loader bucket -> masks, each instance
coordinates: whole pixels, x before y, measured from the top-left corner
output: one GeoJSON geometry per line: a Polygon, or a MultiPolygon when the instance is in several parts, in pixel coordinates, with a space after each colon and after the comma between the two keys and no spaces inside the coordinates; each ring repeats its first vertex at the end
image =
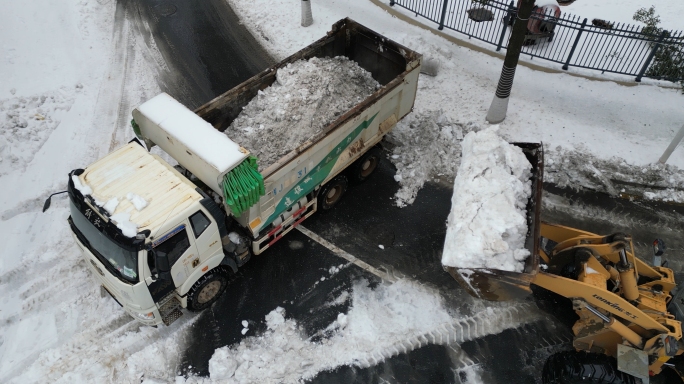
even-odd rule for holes
{"type": "Polygon", "coordinates": [[[530,255],[525,262],[525,267],[522,273],[491,269],[473,269],[449,267],[444,268],[470,295],[478,298],[493,301],[503,301],[520,299],[528,296],[531,292],[530,284],[539,270],[540,221],[543,174],[543,147],[541,143],[512,143],[521,148],[532,166],[532,193],[526,208],[528,228],[525,244],[526,248],[530,251],[530,255]]]}

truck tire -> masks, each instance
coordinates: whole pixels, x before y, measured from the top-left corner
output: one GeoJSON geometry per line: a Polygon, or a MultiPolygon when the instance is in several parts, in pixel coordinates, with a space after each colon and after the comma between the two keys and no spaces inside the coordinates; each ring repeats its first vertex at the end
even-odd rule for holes
{"type": "Polygon", "coordinates": [[[187,307],[190,311],[197,312],[201,311],[205,309],[215,302],[226,289],[233,274],[229,269],[220,266],[213,269],[203,276],[192,286],[187,295],[187,307]]]}
{"type": "Polygon", "coordinates": [[[373,147],[352,164],[349,168],[348,175],[353,184],[357,184],[364,181],[376,170],[382,155],[382,149],[378,147],[373,147]]]}
{"type": "Polygon", "coordinates": [[[635,380],[633,377],[617,370],[615,359],[606,355],[581,351],[563,351],[550,356],[545,363],[542,374],[542,382],[545,384],[569,384],[582,383],[605,384],[634,384],[635,380]]]}
{"type": "Polygon", "coordinates": [[[325,212],[328,211],[338,203],[346,190],[348,185],[347,177],[342,175],[338,175],[323,186],[318,194],[318,210],[325,212]]]}

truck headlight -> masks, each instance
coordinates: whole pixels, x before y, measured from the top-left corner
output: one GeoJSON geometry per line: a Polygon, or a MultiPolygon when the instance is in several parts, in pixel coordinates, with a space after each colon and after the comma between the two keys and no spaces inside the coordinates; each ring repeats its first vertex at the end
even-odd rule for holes
{"type": "Polygon", "coordinates": [[[142,313],[134,312],[135,315],[142,320],[151,320],[155,318],[154,313],[152,312],[146,313],[142,313]]]}

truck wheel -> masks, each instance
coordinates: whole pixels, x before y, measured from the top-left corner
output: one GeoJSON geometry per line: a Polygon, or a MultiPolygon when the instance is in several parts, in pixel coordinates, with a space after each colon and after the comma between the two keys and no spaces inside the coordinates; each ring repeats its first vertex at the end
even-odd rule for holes
{"type": "Polygon", "coordinates": [[[338,203],[347,188],[348,182],[346,177],[342,175],[339,175],[331,180],[323,186],[318,194],[318,210],[323,211],[328,211],[338,203]]]}
{"type": "Polygon", "coordinates": [[[364,181],[376,170],[381,158],[382,152],[381,148],[375,147],[369,150],[351,165],[349,174],[350,178],[353,183],[359,183],[364,181]]]}
{"type": "Polygon", "coordinates": [[[190,311],[197,312],[205,309],[215,302],[226,289],[232,272],[225,268],[218,267],[201,277],[192,287],[188,292],[187,307],[190,311]]]}
{"type": "Polygon", "coordinates": [[[605,384],[634,384],[635,380],[633,377],[617,370],[616,362],[614,358],[601,354],[572,351],[563,351],[550,356],[545,363],[542,374],[542,380],[544,384],[569,384],[582,383],[605,384]]]}

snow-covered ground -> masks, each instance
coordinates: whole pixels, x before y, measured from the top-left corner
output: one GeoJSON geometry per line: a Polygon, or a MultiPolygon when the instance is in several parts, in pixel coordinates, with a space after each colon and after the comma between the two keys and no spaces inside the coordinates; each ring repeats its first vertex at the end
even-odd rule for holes
{"type": "MultiPolygon", "coordinates": [[[[684,14],[684,2],[676,0],[653,0],[649,1],[635,0],[577,0],[571,4],[560,8],[563,12],[588,18],[590,20],[597,18],[620,23],[639,24],[632,19],[635,12],[641,8],[648,8],[653,5],[661,21],[661,27],[666,29],[679,31],[684,30],[684,25],[681,18],[684,14]]],[[[540,1],[539,4],[544,4],[544,1],[540,1]]]]}
{"type": "MultiPolygon", "coordinates": [[[[65,195],[54,197],[51,210],[41,214],[42,203],[50,193],[65,189],[68,172],[95,160],[132,137],[127,125],[132,107],[157,94],[156,67],[145,58],[160,58],[159,53],[131,28],[113,1],[41,0],[22,2],[2,0],[0,60],[0,186],[0,229],[4,242],[0,255],[0,292],[4,304],[0,311],[0,382],[139,382],[140,378],[170,381],[176,374],[178,352],[183,349],[184,335],[193,318],[187,315],[169,328],[141,328],[109,298],[100,298],[96,280],[89,274],[65,222],[68,212],[65,195]]],[[[599,185],[619,173],[627,179],[653,180],[667,187],[684,185],[684,178],[678,167],[684,167],[684,150],[675,150],[668,167],[652,166],[684,120],[684,98],[675,90],[648,86],[628,87],[558,74],[540,73],[520,66],[517,73],[507,120],[501,126],[500,131],[508,140],[544,142],[551,161],[559,165],[549,174],[568,184],[586,174],[586,183],[599,185]]],[[[348,16],[440,62],[438,77],[421,76],[414,113],[398,125],[394,138],[398,145],[392,154],[398,164],[403,194],[397,202],[410,203],[423,182],[439,176],[452,178],[458,165],[460,141],[466,132],[481,129],[501,68],[501,60],[453,44],[421,28],[410,26],[367,0],[312,1],[314,24],[306,29],[299,25],[300,0],[228,0],[257,38],[278,58],[283,58],[324,35],[333,22],[348,16]]],[[[382,286],[373,291],[357,284],[349,295],[352,309],[337,320],[338,328],[326,340],[336,340],[352,349],[346,357],[318,365],[316,369],[330,369],[336,364],[356,364],[351,356],[369,356],[344,344],[367,332],[382,336],[360,315],[388,309],[390,303],[410,303],[421,296],[436,300],[436,293],[415,288],[404,302],[389,293],[412,285],[410,280],[399,285],[382,286]]],[[[404,333],[418,334],[442,320],[453,323],[464,319],[439,307],[433,320],[391,323],[389,343],[398,342],[404,333]]],[[[286,335],[285,345],[302,345],[315,351],[332,352],[301,338],[286,313],[283,324],[256,338],[286,335]]],[[[229,346],[220,353],[230,358],[237,350],[260,351],[260,339],[245,339],[244,345],[229,346]]],[[[681,8],[672,1],[657,8],[661,16],[682,20],[681,8]]],[[[367,357],[372,362],[392,355],[398,343],[367,357]]],[[[487,331],[496,332],[518,323],[509,321],[487,331]]],[[[424,335],[404,348],[414,348],[428,338],[424,335]]],[[[301,364],[289,373],[296,376],[302,368],[301,364]]],[[[492,316],[507,308],[494,307],[492,316]]],[[[477,376],[476,368],[465,374],[477,376]]]]}
{"type": "Polygon", "coordinates": [[[141,44],[142,39],[133,35],[116,10],[116,1],[59,1],[38,0],[29,2],[2,1],[3,10],[0,14],[0,128],[0,231],[3,235],[3,246],[0,252],[0,294],[4,299],[0,311],[0,382],[101,382],[138,377],[138,369],[132,368],[129,376],[126,359],[143,348],[155,348],[155,341],[171,346],[182,333],[169,330],[140,329],[113,301],[99,297],[99,287],[88,271],[66,223],[68,212],[65,195],[55,196],[50,210],[41,214],[42,203],[48,195],[65,189],[69,170],[85,166],[125,140],[130,104],[137,104],[159,92],[153,73],[139,52],[149,49],[141,44]],[[128,110],[120,119],[120,109],[128,110]]]}

